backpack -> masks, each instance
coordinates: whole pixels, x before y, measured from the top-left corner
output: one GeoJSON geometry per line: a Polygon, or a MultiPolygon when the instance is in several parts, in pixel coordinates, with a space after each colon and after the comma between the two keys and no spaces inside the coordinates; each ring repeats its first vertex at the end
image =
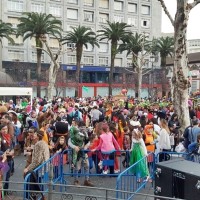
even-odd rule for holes
{"type": "Polygon", "coordinates": [[[37,128],[38,128],[38,124],[37,121],[32,121],[32,126],[36,127],[37,128]]]}
{"type": "Polygon", "coordinates": [[[79,120],[79,113],[78,112],[80,111],[76,110],[78,111],[75,111],[73,118],[76,120],[79,120]]]}

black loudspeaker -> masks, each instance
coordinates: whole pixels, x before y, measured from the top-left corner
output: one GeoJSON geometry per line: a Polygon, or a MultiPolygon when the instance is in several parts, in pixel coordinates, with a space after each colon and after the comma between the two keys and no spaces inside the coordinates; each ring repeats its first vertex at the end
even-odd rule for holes
{"type": "Polygon", "coordinates": [[[162,197],[166,197],[183,199],[190,200],[199,200],[200,198],[200,164],[185,160],[176,158],[178,159],[176,159],[159,163],[156,165],[155,178],[155,195],[159,195],[160,197],[155,197],[155,200],[164,200],[162,197]]]}

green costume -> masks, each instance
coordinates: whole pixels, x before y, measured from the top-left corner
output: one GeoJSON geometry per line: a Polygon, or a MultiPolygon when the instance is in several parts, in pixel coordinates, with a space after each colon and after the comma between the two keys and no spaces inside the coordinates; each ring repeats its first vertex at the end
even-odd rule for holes
{"type": "MultiPolygon", "coordinates": [[[[73,126],[70,130],[70,138],[73,145],[77,146],[81,149],[85,148],[84,147],[85,141],[85,135],[81,132],[80,131],[77,127],[73,126]]],[[[77,162],[80,158],[81,156],[84,160],[85,158],[85,152],[81,151],[81,150],[78,152],[75,151],[75,149],[72,149],[72,162],[74,166],[75,166],[77,162]]]]}
{"type": "Polygon", "coordinates": [[[130,165],[132,165],[138,161],[140,160],[142,161],[138,162],[135,166],[136,167],[133,167],[132,171],[137,178],[143,178],[149,175],[148,166],[147,168],[147,163],[146,159],[141,160],[144,157],[143,149],[142,148],[140,143],[135,143],[131,152],[130,159],[130,165]]]}

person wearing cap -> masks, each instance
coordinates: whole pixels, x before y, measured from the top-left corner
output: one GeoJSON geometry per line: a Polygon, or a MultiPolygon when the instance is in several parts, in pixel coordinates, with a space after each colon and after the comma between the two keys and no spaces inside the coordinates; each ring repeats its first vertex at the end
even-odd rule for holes
{"type": "Polygon", "coordinates": [[[26,174],[30,171],[31,171],[35,169],[43,163],[47,161],[50,157],[49,147],[48,146],[45,141],[42,140],[44,135],[44,132],[40,130],[34,133],[37,134],[38,140],[38,141],[34,146],[32,154],[32,160],[29,166],[27,166],[24,170],[24,174],[26,174]]]}

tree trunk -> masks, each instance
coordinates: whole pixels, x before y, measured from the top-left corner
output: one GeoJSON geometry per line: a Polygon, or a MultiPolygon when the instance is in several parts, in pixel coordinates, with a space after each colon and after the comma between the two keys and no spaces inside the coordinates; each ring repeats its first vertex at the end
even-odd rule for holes
{"type": "Polygon", "coordinates": [[[114,66],[114,62],[116,54],[117,46],[117,41],[112,41],[111,46],[111,63],[109,77],[109,96],[113,95],[112,94],[112,90],[113,78],[114,66]]]}
{"type": "Polygon", "coordinates": [[[36,72],[37,82],[37,97],[41,97],[41,88],[40,84],[41,80],[41,62],[42,50],[41,49],[37,49],[37,68],[36,72]]]}
{"type": "Polygon", "coordinates": [[[58,72],[58,71],[60,68],[59,60],[62,48],[61,44],[59,42],[59,49],[56,55],[54,55],[49,46],[46,40],[43,41],[47,49],[47,51],[51,59],[51,64],[49,68],[49,80],[48,89],[47,93],[48,99],[53,99],[53,91],[55,87],[56,80],[58,72]]]}
{"type": "Polygon", "coordinates": [[[177,0],[177,10],[174,23],[175,54],[174,66],[172,82],[173,90],[173,102],[175,110],[175,111],[178,115],[181,126],[183,131],[186,127],[190,125],[188,105],[188,97],[189,93],[188,90],[189,86],[188,75],[188,63],[186,39],[187,26],[189,13],[187,6],[187,1],[185,0],[177,0]]]}
{"type": "Polygon", "coordinates": [[[77,63],[76,66],[77,64],[76,75],[76,85],[77,85],[75,89],[75,97],[80,97],[79,87],[80,79],[80,75],[81,59],[82,58],[83,46],[81,45],[77,45],[76,52],[77,59],[77,63]]]}
{"type": "Polygon", "coordinates": [[[142,81],[142,69],[140,68],[138,68],[138,73],[137,74],[138,78],[137,81],[138,79],[137,87],[138,85],[137,91],[139,101],[141,99],[141,95],[142,81]]]}
{"type": "Polygon", "coordinates": [[[137,72],[137,77],[138,75],[137,79],[138,83],[137,81],[137,95],[138,93],[137,97],[139,101],[141,98],[141,94],[142,82],[142,78],[143,74],[142,73],[143,69],[144,57],[143,53],[141,53],[137,52],[139,53],[135,55],[136,57],[137,62],[136,62],[137,64],[136,68],[137,72]]]}
{"type": "Polygon", "coordinates": [[[53,61],[51,61],[51,64],[49,70],[49,81],[47,95],[48,99],[52,99],[53,97],[53,91],[55,87],[55,85],[57,74],[58,73],[54,72],[54,68],[55,68],[53,61]]]}

